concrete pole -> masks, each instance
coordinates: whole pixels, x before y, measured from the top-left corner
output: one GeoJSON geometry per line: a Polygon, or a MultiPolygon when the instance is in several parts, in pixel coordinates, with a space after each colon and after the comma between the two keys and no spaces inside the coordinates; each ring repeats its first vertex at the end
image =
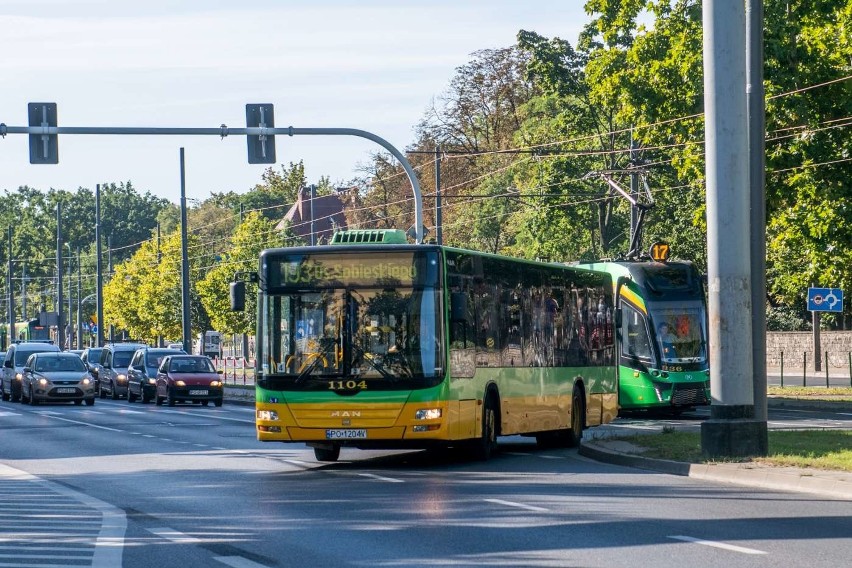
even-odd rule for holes
{"type": "Polygon", "coordinates": [[[100,224],[101,220],[100,201],[100,184],[97,183],[95,197],[95,217],[96,263],[96,271],[97,275],[96,282],[96,309],[97,319],[96,323],[97,329],[96,346],[101,348],[104,344],[103,297],[102,251],[101,229],[100,224]]]}
{"type": "Polygon", "coordinates": [[[745,8],[743,0],[705,0],[703,4],[704,36],[704,84],[705,90],[708,263],[709,336],[711,383],[711,418],[701,425],[702,450],[705,455],[723,457],[765,455],[767,451],[766,422],[754,419],[753,375],[750,211],[746,79],[746,43],[745,8]]]}
{"type": "Polygon", "coordinates": [[[60,349],[65,349],[64,303],[62,282],[63,280],[63,249],[61,222],[61,202],[58,202],[56,212],[57,234],[56,257],[57,283],[57,341],[60,349]]]}
{"type": "Polygon", "coordinates": [[[180,178],[181,200],[181,230],[182,302],[182,333],[183,348],[187,353],[191,353],[192,343],[190,317],[190,295],[189,291],[190,283],[188,253],[188,240],[186,195],[185,172],[185,152],[183,146],[180,149],[180,178]]]}
{"type": "Polygon", "coordinates": [[[441,157],[440,146],[436,146],[435,151],[435,175],[436,197],[435,209],[436,229],[436,242],[439,246],[443,244],[442,231],[442,208],[441,185],[441,157]]]}
{"type": "Polygon", "coordinates": [[[13,228],[10,224],[8,227],[8,284],[9,306],[8,317],[9,315],[9,336],[7,342],[6,349],[16,337],[15,322],[16,324],[15,311],[14,290],[13,285],[13,252],[12,248],[13,240],[13,228]]]}
{"type": "Polygon", "coordinates": [[[752,303],[754,307],[752,320],[753,356],[753,385],[755,420],[768,421],[766,361],[766,319],[765,315],[766,293],[766,240],[765,169],[765,91],[763,85],[763,64],[764,60],[763,39],[763,0],[746,0],[747,58],[747,87],[749,122],[749,136],[751,207],[752,285],[752,303]]]}

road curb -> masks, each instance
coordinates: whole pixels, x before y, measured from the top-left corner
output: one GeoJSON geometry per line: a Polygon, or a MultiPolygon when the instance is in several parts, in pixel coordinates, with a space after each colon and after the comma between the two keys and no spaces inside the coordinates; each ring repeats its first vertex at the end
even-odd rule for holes
{"type": "Polygon", "coordinates": [[[711,481],[739,484],[773,490],[782,490],[817,494],[844,500],[852,500],[852,473],[810,469],[786,468],[747,463],[698,464],[657,459],[623,453],[604,448],[594,441],[581,443],[579,454],[597,461],[641,469],[711,481]]]}

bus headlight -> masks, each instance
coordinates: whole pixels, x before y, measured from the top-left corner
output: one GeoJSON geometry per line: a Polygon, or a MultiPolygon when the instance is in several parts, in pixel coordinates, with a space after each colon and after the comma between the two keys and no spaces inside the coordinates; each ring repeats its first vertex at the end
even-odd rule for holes
{"type": "Polygon", "coordinates": [[[257,410],[257,419],[259,420],[274,421],[278,421],[278,416],[277,411],[271,410],[257,410]]]}
{"type": "Polygon", "coordinates": [[[434,408],[430,409],[420,409],[415,412],[415,420],[428,420],[437,419],[441,418],[442,414],[442,410],[439,408],[434,408]]]}

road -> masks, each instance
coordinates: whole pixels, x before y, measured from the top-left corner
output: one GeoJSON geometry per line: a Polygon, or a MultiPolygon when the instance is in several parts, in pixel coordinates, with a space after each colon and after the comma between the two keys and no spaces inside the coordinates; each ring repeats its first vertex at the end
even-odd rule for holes
{"type": "MultiPolygon", "coordinates": [[[[579,456],[575,450],[538,450],[531,439],[512,437],[501,440],[501,453],[489,462],[472,462],[450,456],[421,452],[374,452],[344,449],[339,464],[319,465],[305,446],[262,444],[254,440],[253,407],[226,405],[221,408],[189,406],[167,408],[100,399],[94,407],[0,403],[0,566],[192,567],[359,566],[674,566],[847,566],[852,545],[852,502],[707,482],[605,464],[579,456]]],[[[770,428],[797,424],[852,426],[849,414],[772,409],[770,428]]],[[[657,429],[666,423],[637,416],[590,432],[657,429]]],[[[674,422],[683,427],[697,427],[703,417],[700,412],[674,422]]]]}

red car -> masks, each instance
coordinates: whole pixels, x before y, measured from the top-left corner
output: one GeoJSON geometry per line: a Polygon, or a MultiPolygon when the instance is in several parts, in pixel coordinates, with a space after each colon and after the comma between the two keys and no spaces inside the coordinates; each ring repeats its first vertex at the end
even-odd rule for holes
{"type": "Polygon", "coordinates": [[[197,402],[207,406],[211,400],[218,408],[223,404],[223,384],[220,376],[209,357],[201,355],[171,355],[163,359],[157,373],[155,398],[157,405],[162,405],[165,400],[169,406],[173,406],[178,402],[197,402]]]}

